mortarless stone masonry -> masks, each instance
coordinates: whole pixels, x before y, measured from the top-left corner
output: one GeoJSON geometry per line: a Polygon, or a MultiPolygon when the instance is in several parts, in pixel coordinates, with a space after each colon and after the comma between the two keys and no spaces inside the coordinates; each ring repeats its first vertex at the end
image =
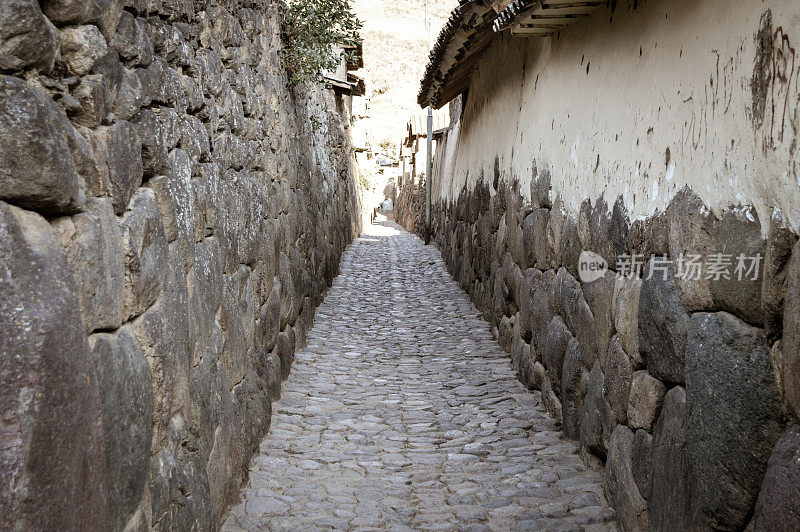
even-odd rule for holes
{"type": "MultiPolygon", "coordinates": [[[[601,3],[596,12],[544,38],[526,38],[509,31],[469,40],[471,28],[490,27],[497,14],[488,3],[468,2],[453,17],[469,12],[471,17],[443,31],[421,89],[420,103],[451,103],[451,126],[438,137],[432,177],[433,238],[452,274],[493,327],[500,344],[510,353],[523,383],[542,392],[542,401],[562,424],[565,433],[580,443],[587,461],[605,465],[607,494],[622,529],[794,529],[800,506],[796,493],[797,423],[800,419],[800,209],[797,163],[800,63],[794,60],[800,29],[796,0],[703,0],[627,1],[601,3]],[[612,270],[591,283],[579,276],[579,259],[585,251],[608,262],[612,270]],[[638,255],[656,275],[650,279],[625,278],[616,257],[638,255]],[[739,256],[762,257],[757,276],[735,274],[739,256]],[[702,276],[680,274],[678,261],[700,255],[702,276]],[[728,279],[704,268],[715,258],[731,262],[728,279]],[[670,260],[666,278],[657,269],[670,260]],[[725,12],[725,24],[713,22],[725,12]]],[[[424,215],[419,202],[397,201],[397,218],[408,230],[418,230],[424,215]]],[[[400,190],[399,198],[417,197],[418,191],[400,190]]]]}
{"type": "MultiPolygon", "coordinates": [[[[740,221],[727,216],[718,221],[688,188],[676,195],[665,214],[631,224],[622,209],[609,210],[603,198],[583,206],[578,217],[556,210],[561,201],[558,196],[549,208],[543,205],[539,188],[550,189],[546,172],[533,181],[531,195],[524,198],[518,186],[501,180],[496,192],[482,182],[450,202],[434,205],[432,237],[451,273],[493,326],[496,336],[511,356],[522,382],[532,389],[541,390],[544,403],[556,419],[562,420],[564,432],[580,443],[586,455],[605,460],[607,491],[622,527],[633,530],[650,527],[657,530],[693,526],[734,530],[747,526],[758,501],[754,526],[769,522],[771,504],[792,516],[798,513],[797,502],[776,495],[775,478],[791,468],[785,456],[794,452],[787,442],[796,441],[789,401],[798,394],[793,356],[761,328],[749,324],[753,315],[746,309],[737,310],[715,298],[708,312],[688,312],[672,274],[641,280],[615,278],[615,270],[593,283],[581,282],[572,274],[584,249],[603,254],[605,240],[590,240],[600,227],[613,227],[612,242],[625,253],[646,253],[666,247],[671,257],[681,251],[668,246],[664,232],[674,234],[702,224],[719,226],[718,236],[740,221]],[[539,232],[525,230],[532,215],[546,217],[539,232]],[[592,227],[584,239],[573,227],[592,227]]],[[[763,274],[763,285],[777,284],[774,272],[793,271],[789,259],[796,237],[776,224],[765,241],[776,248],[770,254],[784,259],[763,274]]],[[[414,230],[424,225],[422,203],[398,202],[398,219],[414,230]]],[[[782,280],[779,295],[792,307],[797,293],[782,280]]],[[[774,289],[761,291],[762,301],[748,301],[748,308],[771,305],[774,289]]],[[[795,314],[785,314],[786,336],[797,338],[795,314]]],[[[720,238],[706,242],[713,251],[728,243],[720,238]]],[[[688,241],[695,235],[686,235],[673,241],[688,241]]]]}
{"type": "Polygon", "coordinates": [[[338,114],[334,93],[314,86],[289,89],[280,58],[280,16],[274,1],[101,0],[15,0],[0,7],[0,445],[0,529],[216,529],[246,473],[249,460],[270,424],[270,401],[277,398],[296,348],[303,345],[317,306],[335,276],[344,247],[360,232],[359,203],[351,166],[348,117],[338,114]]]}

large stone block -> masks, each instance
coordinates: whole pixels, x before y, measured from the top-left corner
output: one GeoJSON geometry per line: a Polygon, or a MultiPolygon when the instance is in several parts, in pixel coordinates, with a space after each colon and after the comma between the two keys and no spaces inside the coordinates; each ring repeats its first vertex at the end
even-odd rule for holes
{"type": "MultiPolygon", "coordinates": [[[[121,73],[120,80],[112,106],[112,110],[116,118],[124,120],[133,120],[137,115],[142,107],[148,103],[148,99],[141,82],[140,78],[132,71],[122,68],[121,73]]],[[[136,123],[138,135],[142,140],[143,150],[157,139],[150,138],[156,133],[149,131],[142,131],[136,123]]],[[[147,164],[143,153],[143,161],[145,164],[145,171],[147,171],[147,164]]],[[[151,110],[147,112],[154,114],[151,110]]]]}
{"type": "Polygon", "coordinates": [[[41,9],[51,22],[57,25],[80,24],[88,20],[92,13],[92,6],[93,2],[84,0],[40,0],[41,9]]]}
{"type": "MultiPolygon", "coordinates": [[[[642,284],[639,300],[638,327],[639,351],[651,375],[666,382],[681,384],[685,382],[685,359],[686,341],[690,318],[682,304],[680,296],[671,272],[654,271],[652,277],[648,274],[642,284]]],[[[650,271],[654,263],[651,259],[645,271],[650,271]]]]}
{"type": "Polygon", "coordinates": [[[522,226],[525,257],[527,267],[534,267],[541,270],[548,269],[550,264],[548,255],[547,236],[547,229],[550,217],[550,209],[539,208],[535,210],[525,218],[522,226]]]}
{"type": "Polygon", "coordinates": [[[197,362],[204,354],[209,346],[218,311],[221,305],[223,289],[223,281],[220,246],[217,237],[210,237],[198,243],[195,249],[195,256],[194,267],[187,279],[187,283],[196,327],[193,363],[197,362]]]}
{"type": "Polygon", "coordinates": [[[767,239],[763,270],[761,293],[762,298],[761,305],[765,331],[770,338],[777,338],[781,336],[783,328],[784,306],[787,288],[787,276],[788,268],[792,255],[792,251],[798,240],[797,235],[784,225],[783,215],[778,211],[771,216],[769,233],[767,239]]]}
{"type": "Polygon", "coordinates": [[[630,254],[628,239],[630,231],[630,221],[625,204],[623,196],[621,194],[615,202],[613,207],[611,225],[612,223],[612,233],[614,244],[615,257],[612,264],[616,264],[618,257],[630,254]]]}
{"type": "Polygon", "coordinates": [[[605,259],[609,265],[615,265],[617,259],[614,229],[614,223],[612,219],[612,209],[606,202],[602,196],[597,200],[592,208],[588,218],[589,244],[588,248],[583,248],[597,253],[605,259]]]}
{"type": "Polygon", "coordinates": [[[42,530],[92,528],[106,528],[108,512],[99,384],[81,321],[74,283],[57,237],[47,221],[38,215],[0,202],[0,307],[0,410],[3,414],[2,463],[0,470],[0,528],[11,530],[42,530]]]}
{"type": "Polygon", "coordinates": [[[578,277],[579,258],[582,251],[581,241],[579,235],[577,221],[571,214],[564,215],[561,233],[560,249],[561,263],[573,277],[578,277]]]}
{"type": "Polygon", "coordinates": [[[0,70],[17,71],[29,68],[36,68],[44,72],[50,72],[53,67],[54,61],[58,53],[59,37],[58,31],[53,25],[43,14],[37,1],[33,0],[7,0],[0,4],[0,70]]]}
{"type": "Polygon", "coordinates": [[[555,316],[547,326],[545,339],[543,345],[543,349],[540,353],[543,364],[547,371],[548,376],[555,390],[560,394],[561,390],[561,382],[564,358],[569,344],[573,338],[560,316],[555,316]]]}
{"type": "Polygon", "coordinates": [[[158,114],[150,109],[142,109],[132,120],[142,142],[142,158],[144,175],[149,177],[160,174],[166,174],[168,169],[169,133],[170,117],[164,113],[158,114]]]}
{"type": "Polygon", "coordinates": [[[607,413],[604,397],[605,378],[600,367],[600,362],[596,361],[589,375],[588,390],[584,402],[584,411],[580,426],[580,441],[582,446],[598,456],[605,457],[607,448],[603,436],[603,430],[607,413]]]}
{"type": "Polygon", "coordinates": [[[87,333],[100,329],[111,330],[119,328],[123,320],[123,298],[125,283],[125,266],[121,232],[110,201],[104,198],[92,200],[88,203],[84,212],[71,218],[62,218],[55,221],[54,226],[58,233],[74,278],[85,329],[87,333]]]}
{"type": "Polygon", "coordinates": [[[653,436],[643,429],[636,430],[632,449],[632,467],[635,482],[640,493],[645,500],[649,498],[651,490],[652,449],[653,436]]]}
{"type": "Polygon", "coordinates": [[[568,328],[579,342],[583,364],[588,368],[592,367],[599,354],[598,350],[599,336],[597,332],[595,319],[585,298],[580,284],[565,268],[561,268],[557,275],[555,283],[555,301],[559,312],[568,328]]]}
{"type": "Polygon", "coordinates": [[[201,454],[193,451],[197,446],[196,440],[186,429],[182,420],[178,419],[172,427],[166,444],[151,457],[150,478],[148,487],[152,528],[160,530],[212,530],[217,525],[211,500],[206,464],[201,454]]]}
{"type": "Polygon", "coordinates": [[[133,512],[138,507],[144,493],[149,468],[150,450],[152,435],[153,394],[149,364],[128,326],[113,334],[98,334],[91,337],[92,353],[97,372],[102,410],[102,423],[105,446],[105,464],[108,487],[109,525],[112,530],[122,530],[133,512]]]}
{"type": "Polygon", "coordinates": [[[81,78],[79,84],[71,90],[71,95],[78,103],[78,108],[71,112],[74,123],[91,128],[95,128],[106,122],[111,111],[112,97],[109,84],[102,74],[91,74],[81,78]]]}
{"type": "Polygon", "coordinates": [[[609,434],[617,424],[627,424],[627,415],[633,377],[633,371],[630,358],[621,347],[619,337],[614,337],[611,342],[606,360],[605,385],[604,393],[609,416],[614,422],[614,426],[606,427],[609,434]]]}
{"type": "Polygon", "coordinates": [[[192,407],[189,420],[189,428],[191,432],[197,439],[198,451],[202,457],[203,461],[207,461],[214,444],[215,433],[221,414],[221,406],[223,394],[230,394],[224,370],[218,363],[218,356],[221,352],[224,339],[221,328],[218,323],[214,323],[208,334],[209,339],[206,344],[205,349],[196,365],[192,367],[190,379],[190,398],[192,407]]]}
{"type": "Polygon", "coordinates": [[[227,506],[237,497],[239,488],[238,474],[245,466],[251,450],[248,444],[246,436],[246,422],[244,406],[233,393],[224,393],[222,398],[219,423],[214,433],[214,443],[205,470],[208,479],[209,495],[213,515],[218,521],[222,516],[227,506]]]}
{"type": "Polygon", "coordinates": [[[660,416],[654,430],[651,482],[651,491],[649,499],[651,526],[656,530],[687,530],[690,526],[691,510],[690,506],[691,496],[689,481],[689,468],[686,449],[686,393],[682,387],[676,386],[666,394],[660,416]]]}
{"type": "Polygon", "coordinates": [[[730,314],[722,312],[714,314],[699,313],[692,316],[687,347],[686,368],[687,418],[686,427],[688,460],[695,484],[698,508],[711,527],[739,528],[745,525],[756,499],[772,448],[782,434],[784,413],[779,389],[776,382],[768,345],[761,330],[750,326],[730,314]]]}
{"type": "Polygon", "coordinates": [[[635,277],[621,277],[616,280],[613,308],[613,315],[615,328],[619,336],[619,342],[623,350],[630,356],[635,369],[642,369],[644,365],[639,349],[639,306],[642,283],[642,279],[635,277]]]}
{"type": "MultiPolygon", "coordinates": [[[[743,209],[726,212],[719,225],[716,254],[732,261],[727,274],[711,280],[711,291],[717,308],[731,313],[751,323],[759,325],[763,324],[763,314],[761,308],[762,296],[763,258],[765,254],[765,242],[761,234],[761,224],[755,211],[743,209]]],[[[707,270],[704,275],[714,273],[707,270]]]]}
{"type": "Polygon", "coordinates": [[[220,316],[220,323],[225,334],[225,342],[222,353],[221,362],[225,368],[231,389],[243,380],[248,366],[248,337],[254,326],[254,304],[252,279],[250,269],[245,266],[241,266],[234,275],[225,275],[223,283],[223,295],[220,316]]]}
{"type": "Polygon", "coordinates": [[[96,26],[92,25],[66,28],[60,32],[60,45],[61,57],[68,66],[70,73],[81,76],[88,74],[92,69],[97,61],[107,53],[107,47],[105,39],[96,26]]]}
{"type": "Polygon", "coordinates": [[[122,59],[130,66],[141,66],[145,67],[149,65],[153,59],[153,46],[148,35],[147,26],[146,22],[133,16],[133,15],[127,12],[123,12],[119,21],[115,32],[113,36],[109,41],[109,45],[117,51],[122,59]]]}
{"type": "MultiPolygon", "coordinates": [[[[46,94],[15,77],[0,76],[0,199],[31,209],[50,214],[72,214],[80,210],[84,201],[84,190],[70,148],[69,141],[73,128],[62,111],[46,94]]],[[[4,3],[0,11],[13,8],[10,4],[4,3]]]]}
{"type": "Polygon", "coordinates": [[[563,430],[566,435],[574,439],[579,439],[583,410],[583,403],[582,382],[584,370],[581,363],[581,349],[577,340],[573,337],[569,343],[564,357],[561,386],[561,394],[563,430]]]}
{"type": "Polygon", "coordinates": [[[189,318],[190,303],[188,289],[179,255],[174,251],[168,251],[166,262],[163,266],[165,273],[163,292],[160,298],[132,323],[138,341],[150,365],[154,395],[153,420],[154,427],[153,440],[153,449],[160,449],[167,444],[173,425],[173,418],[178,415],[188,420],[191,402],[190,395],[190,363],[193,344],[193,324],[189,318]]]}
{"type": "Polygon", "coordinates": [[[291,326],[287,326],[285,330],[278,335],[278,340],[275,349],[276,353],[280,359],[282,380],[285,380],[289,375],[295,352],[295,334],[293,329],[291,326]]]}
{"type": "Polygon", "coordinates": [[[195,234],[195,223],[193,189],[191,181],[191,164],[187,155],[183,150],[175,150],[169,154],[167,175],[151,179],[147,184],[154,190],[156,199],[161,213],[167,238],[170,242],[177,239],[186,269],[190,268],[194,260],[195,234]]]}
{"type": "Polygon", "coordinates": [[[649,432],[659,415],[663,398],[666,392],[666,386],[660,381],[654,378],[646,371],[637,371],[633,376],[627,414],[628,426],[633,429],[643,429],[649,432]]]}
{"type": "MultiPolygon", "coordinates": [[[[675,259],[699,254],[703,263],[718,249],[719,221],[696,194],[687,186],[677,193],[667,209],[666,216],[668,226],[669,256],[675,259]]],[[[676,284],[683,305],[689,312],[714,310],[714,301],[710,281],[705,274],[705,271],[699,276],[676,276],[676,284]]],[[[673,261],[673,268],[677,267],[678,261],[673,261]]]]}
{"type": "Polygon", "coordinates": [[[800,242],[794,246],[793,254],[787,272],[786,296],[784,314],[784,322],[782,375],[784,392],[787,401],[792,408],[796,419],[800,421],[800,242]]]}
{"type": "Polygon", "coordinates": [[[109,174],[110,193],[113,200],[114,209],[117,215],[123,215],[134,193],[142,183],[143,169],[141,154],[142,144],[137,132],[131,123],[123,121],[117,121],[113,126],[100,130],[98,136],[104,142],[107,152],[107,159],[109,174]]]}
{"type": "Polygon", "coordinates": [[[547,332],[548,325],[552,319],[557,313],[557,309],[554,301],[555,289],[556,272],[552,270],[547,270],[532,283],[532,295],[530,315],[531,340],[538,353],[544,349],[544,342],[547,332]]]}
{"type": "Polygon", "coordinates": [[[551,210],[548,222],[546,236],[547,254],[550,262],[549,269],[559,269],[562,265],[561,245],[563,236],[563,230],[566,214],[564,213],[560,197],[558,197],[551,210]]]}
{"type": "Polygon", "coordinates": [[[613,315],[613,309],[616,275],[609,270],[602,278],[589,283],[582,283],[583,294],[594,321],[594,326],[596,333],[596,351],[602,367],[605,371],[605,359],[611,338],[615,335],[615,325],[613,315]]]}
{"type": "Polygon", "coordinates": [[[634,477],[633,461],[632,461],[635,436],[631,430],[619,424],[613,432],[609,446],[605,472],[605,490],[608,498],[615,510],[618,523],[623,530],[637,531],[649,529],[649,515],[647,502],[640,493],[634,477]]]}
{"type": "Polygon", "coordinates": [[[800,426],[794,424],[778,442],[770,457],[767,469],[751,522],[748,528],[757,531],[790,531],[800,529],[800,426]]]}
{"type": "Polygon", "coordinates": [[[550,197],[551,189],[551,176],[549,170],[544,170],[539,174],[535,168],[534,170],[534,176],[531,182],[530,190],[532,203],[535,207],[548,209],[552,207],[552,201],[550,197]]]}
{"type": "Polygon", "coordinates": [[[164,286],[168,249],[160,214],[153,192],[149,189],[140,189],[132,198],[130,208],[122,219],[121,223],[126,269],[125,278],[124,315],[126,320],[140,314],[156,301],[164,286]]]}

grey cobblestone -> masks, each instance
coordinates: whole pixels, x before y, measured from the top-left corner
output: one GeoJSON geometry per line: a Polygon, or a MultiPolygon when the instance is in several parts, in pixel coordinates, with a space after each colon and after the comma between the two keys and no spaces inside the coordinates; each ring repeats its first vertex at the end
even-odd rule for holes
{"type": "Polygon", "coordinates": [[[518,382],[509,360],[466,295],[448,275],[438,252],[389,221],[373,226],[345,252],[340,273],[320,308],[306,348],[298,353],[280,399],[274,406],[272,426],[252,464],[249,483],[242,493],[242,502],[231,510],[222,530],[466,530],[615,529],[614,514],[603,495],[602,474],[588,469],[579,458],[575,444],[563,439],[557,423],[547,416],[538,393],[530,393],[518,382]]]}

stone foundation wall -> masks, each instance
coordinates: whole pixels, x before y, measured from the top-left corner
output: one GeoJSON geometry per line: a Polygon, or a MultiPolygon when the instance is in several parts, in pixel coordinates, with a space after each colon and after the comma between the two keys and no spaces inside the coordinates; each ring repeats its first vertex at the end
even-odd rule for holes
{"type": "Polygon", "coordinates": [[[746,208],[732,209],[719,220],[688,187],[678,193],[665,211],[631,223],[622,199],[585,201],[577,216],[565,213],[560,196],[550,189],[549,173],[534,177],[529,192],[498,178],[493,186],[483,182],[434,208],[434,238],[451,272],[492,325],[501,345],[509,351],[523,383],[541,393],[542,400],[568,436],[578,442],[587,461],[604,464],[608,494],[623,529],[740,529],[750,524],[757,530],[800,528],[800,467],[798,463],[798,417],[800,413],[800,244],[776,211],[765,238],[755,211],[746,208]],[[698,280],[678,274],[677,261],[662,269],[664,259],[717,253],[764,257],[757,280],[698,280]],[[611,269],[593,282],[580,281],[580,255],[588,250],[605,259],[611,269]],[[622,275],[617,256],[653,257],[638,276],[622,275]]]}
{"type": "Polygon", "coordinates": [[[313,319],[315,309],[336,274],[341,252],[360,231],[359,205],[352,168],[348,119],[338,114],[335,94],[317,87],[289,90],[280,58],[280,16],[274,2],[254,0],[192,1],[180,0],[9,0],[0,7],[0,364],[0,529],[215,529],[239,487],[251,457],[270,423],[271,406],[313,319]]]}
{"type": "Polygon", "coordinates": [[[396,222],[408,231],[419,235],[424,236],[425,222],[425,203],[426,197],[424,182],[406,180],[396,193],[395,211],[394,209],[396,222]]]}

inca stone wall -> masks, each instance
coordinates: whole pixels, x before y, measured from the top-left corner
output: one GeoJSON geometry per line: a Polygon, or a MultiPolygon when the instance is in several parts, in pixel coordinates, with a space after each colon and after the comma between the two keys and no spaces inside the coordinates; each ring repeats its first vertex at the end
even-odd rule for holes
{"type": "Polygon", "coordinates": [[[249,460],[270,423],[271,407],[326,289],[337,272],[340,254],[359,231],[359,203],[352,173],[348,118],[335,110],[347,108],[331,91],[299,87],[290,92],[280,60],[280,16],[273,2],[253,0],[195,2],[183,0],[10,0],[0,3],[0,443],[0,528],[14,530],[214,529],[246,473],[249,460]]]}
{"type": "Polygon", "coordinates": [[[399,187],[396,193],[396,199],[394,212],[397,223],[404,227],[408,231],[420,235],[424,235],[425,227],[425,208],[426,194],[424,181],[419,179],[415,182],[408,182],[399,187]]]}
{"type": "MultiPolygon", "coordinates": [[[[782,62],[800,32],[794,4],[776,1],[757,5],[738,2],[623,2],[550,41],[499,38],[476,68],[463,115],[438,146],[434,182],[433,236],[452,274],[490,322],[526,385],[541,392],[543,401],[568,436],[580,442],[585,459],[605,467],[607,495],[624,530],[719,529],[792,530],[800,528],[800,246],[797,234],[796,138],[791,125],[780,136],[771,109],[786,107],[786,125],[798,121],[796,83],[800,64],[782,62]],[[703,269],[699,278],[680,270],[680,259],[697,255],[706,269],[711,257],[725,255],[731,260],[726,279],[703,269]],[[583,252],[592,252],[611,267],[601,278],[584,283],[579,269],[583,252]],[[757,276],[736,274],[737,258],[762,256],[757,276]],[[623,257],[644,261],[640,276],[625,275],[623,257]],[[722,37],[710,21],[723,10],[727,16],[722,37]]],[[[413,220],[423,216],[420,206],[398,203],[398,219],[413,220]]]]}
{"type": "Polygon", "coordinates": [[[605,465],[607,494],[624,529],[741,528],[751,522],[768,531],[790,519],[794,529],[798,512],[798,466],[797,409],[798,319],[800,312],[800,253],[797,237],[773,218],[769,236],[762,238],[759,221],[739,211],[717,219],[688,188],[676,195],[665,214],[631,223],[619,200],[612,208],[601,197],[593,203],[586,201],[577,217],[563,212],[559,197],[549,200],[547,175],[535,182],[531,204],[516,187],[501,183],[496,193],[484,184],[435,209],[433,234],[450,271],[493,326],[499,342],[510,353],[523,383],[540,392],[544,403],[568,436],[580,442],[586,460],[605,465]],[[578,269],[580,253],[591,250],[610,261],[615,254],[671,256],[722,251],[735,255],[760,252],[765,259],[762,279],[743,285],[725,280],[696,282],[676,277],[670,268],[666,277],[649,261],[639,277],[625,277],[612,270],[593,282],[581,282],[578,269]]]}

